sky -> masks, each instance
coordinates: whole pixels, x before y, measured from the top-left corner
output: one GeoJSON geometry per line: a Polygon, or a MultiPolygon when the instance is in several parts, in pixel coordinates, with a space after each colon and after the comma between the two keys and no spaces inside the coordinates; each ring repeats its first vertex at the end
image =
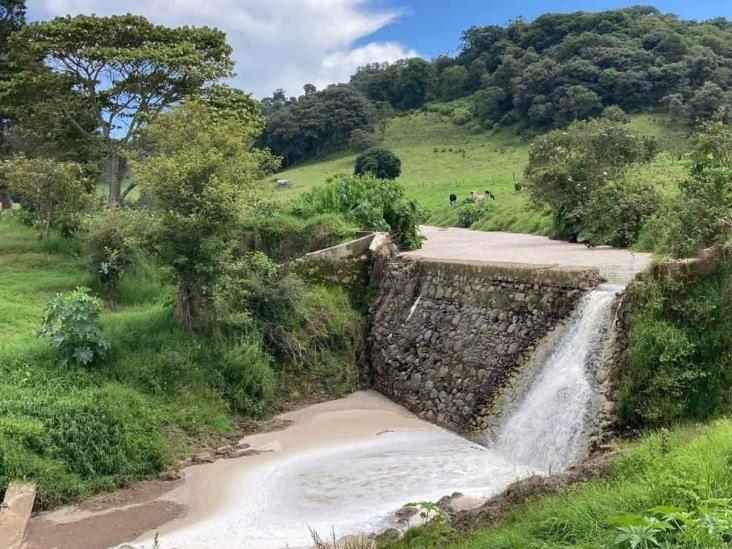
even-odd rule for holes
{"type": "Polygon", "coordinates": [[[510,1],[500,0],[114,0],[28,0],[29,19],[40,20],[62,15],[132,13],[143,15],[156,23],[170,26],[189,25],[208,25],[224,30],[234,50],[237,74],[232,83],[262,98],[278,88],[284,88],[289,95],[300,95],[304,83],[313,83],[320,89],[330,83],[345,82],[357,67],[370,62],[393,61],[404,57],[421,56],[428,59],[441,54],[455,54],[459,49],[461,32],[472,25],[505,24],[519,16],[529,20],[545,12],[595,11],[641,4],[653,5],[663,12],[675,13],[684,19],[706,19],[722,16],[732,19],[732,0],[660,0],[656,1],[580,0],[510,1]]]}

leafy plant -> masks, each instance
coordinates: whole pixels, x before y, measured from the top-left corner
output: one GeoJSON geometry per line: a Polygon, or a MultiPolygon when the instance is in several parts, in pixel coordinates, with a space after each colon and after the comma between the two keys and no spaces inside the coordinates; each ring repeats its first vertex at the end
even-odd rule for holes
{"type": "Polygon", "coordinates": [[[357,157],[355,164],[354,171],[354,175],[363,175],[370,174],[375,177],[381,179],[396,179],[401,173],[401,161],[394,153],[386,149],[374,147],[366,151],[357,157]]]}
{"type": "Polygon", "coordinates": [[[306,218],[319,214],[330,212],[340,212],[353,221],[363,230],[389,231],[401,249],[415,249],[420,247],[422,239],[418,232],[418,225],[424,215],[422,208],[416,201],[409,201],[404,198],[404,190],[399,184],[393,181],[376,178],[372,175],[358,176],[341,175],[329,179],[325,185],[315,188],[303,196],[293,210],[296,214],[306,218]]]}
{"type": "Polygon", "coordinates": [[[62,364],[75,364],[85,366],[105,357],[110,345],[101,328],[98,319],[103,304],[99,299],[89,294],[89,290],[85,288],[79,288],[69,293],[59,293],[50,300],[46,306],[42,325],[39,336],[48,340],[51,346],[55,348],[62,364]]]}
{"type": "Polygon", "coordinates": [[[85,223],[84,244],[91,263],[102,285],[106,288],[111,289],[116,287],[125,271],[130,268],[140,250],[142,244],[140,224],[142,214],[133,210],[127,210],[117,207],[110,207],[99,212],[95,215],[88,218],[85,223]]]}

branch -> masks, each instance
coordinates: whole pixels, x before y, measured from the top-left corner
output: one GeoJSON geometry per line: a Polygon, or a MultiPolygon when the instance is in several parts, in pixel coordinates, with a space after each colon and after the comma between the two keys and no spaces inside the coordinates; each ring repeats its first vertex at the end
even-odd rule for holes
{"type": "Polygon", "coordinates": [[[125,190],[121,195],[120,200],[120,202],[123,202],[128,195],[137,185],[137,184],[133,182],[128,185],[128,186],[125,190]]]}

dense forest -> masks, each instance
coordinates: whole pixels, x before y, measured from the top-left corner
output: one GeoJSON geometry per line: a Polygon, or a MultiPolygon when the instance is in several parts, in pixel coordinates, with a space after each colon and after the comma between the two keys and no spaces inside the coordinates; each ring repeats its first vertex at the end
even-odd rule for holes
{"type": "Polygon", "coordinates": [[[460,51],[455,57],[441,56],[429,62],[419,58],[361,66],[348,82],[319,92],[309,83],[304,88],[304,96],[287,98],[281,89],[261,102],[269,120],[263,141],[289,165],[343,148],[366,148],[376,139],[380,120],[392,113],[418,109],[431,102],[467,101],[467,106],[454,121],[483,128],[512,125],[535,132],[565,126],[571,122],[600,115],[605,107],[616,106],[630,113],[651,109],[666,112],[674,123],[692,126],[732,104],[732,22],[722,18],[701,22],[681,20],[673,14],[663,14],[653,7],[637,7],[593,13],[545,14],[530,22],[519,18],[504,26],[471,27],[462,34],[460,51]]]}

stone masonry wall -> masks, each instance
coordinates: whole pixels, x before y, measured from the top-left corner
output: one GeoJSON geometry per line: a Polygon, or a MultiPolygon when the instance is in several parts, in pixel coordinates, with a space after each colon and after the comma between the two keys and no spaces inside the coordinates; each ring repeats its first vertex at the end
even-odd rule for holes
{"type": "Polygon", "coordinates": [[[582,293],[600,283],[597,269],[557,269],[541,266],[455,262],[445,263],[432,260],[398,258],[385,264],[379,292],[371,307],[370,328],[362,362],[373,387],[424,418],[460,432],[467,433],[485,428],[494,400],[506,382],[545,335],[573,310],[582,293]]]}

